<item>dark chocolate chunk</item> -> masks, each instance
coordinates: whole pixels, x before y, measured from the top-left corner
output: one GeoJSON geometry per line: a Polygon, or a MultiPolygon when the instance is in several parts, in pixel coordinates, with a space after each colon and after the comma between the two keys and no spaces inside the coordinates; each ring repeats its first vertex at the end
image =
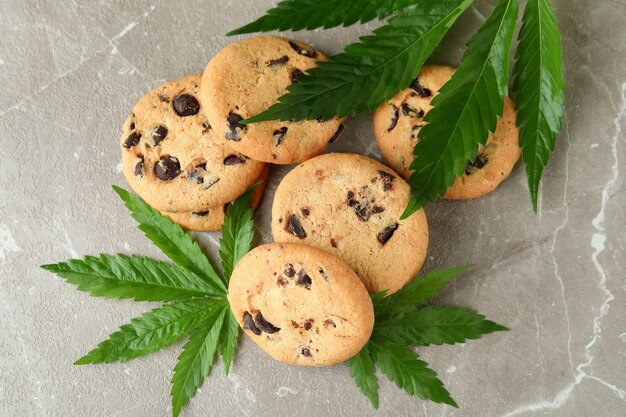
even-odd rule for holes
{"type": "Polygon", "coordinates": [[[312,355],[310,349],[307,347],[303,347],[301,350],[301,352],[302,356],[309,357],[313,356],[312,355]]]}
{"type": "Polygon", "coordinates": [[[140,158],[140,159],[136,164],[134,168],[134,175],[138,177],[143,177],[143,172],[144,162],[143,158],[140,158]]]}
{"type": "Polygon", "coordinates": [[[131,133],[130,134],[123,143],[123,147],[127,149],[128,149],[135,146],[139,143],[141,136],[141,134],[135,131],[131,133]]]}
{"type": "Polygon", "coordinates": [[[470,176],[473,167],[479,169],[484,167],[488,161],[487,157],[483,154],[479,152],[476,159],[472,162],[468,162],[465,169],[465,173],[470,176]]]}
{"type": "Polygon", "coordinates": [[[254,320],[252,316],[247,310],[244,314],[243,323],[243,329],[252,331],[255,335],[259,335],[261,334],[261,330],[259,330],[255,324],[254,320]]]}
{"type": "Polygon", "coordinates": [[[303,326],[304,329],[308,331],[309,330],[312,328],[312,322],[315,320],[311,319],[307,319],[309,320],[306,320],[303,326]]]}
{"type": "Polygon", "coordinates": [[[392,236],[399,226],[399,225],[400,224],[396,223],[395,224],[385,227],[377,236],[378,241],[382,244],[386,244],[389,239],[391,239],[392,236]]]}
{"type": "Polygon", "coordinates": [[[203,217],[207,216],[209,213],[208,209],[207,211],[193,212],[191,213],[196,216],[203,217]]]}
{"type": "Polygon", "coordinates": [[[287,57],[286,55],[279,58],[272,60],[270,60],[267,64],[267,66],[272,67],[278,67],[283,65],[287,62],[289,61],[288,55],[287,57]]]}
{"type": "Polygon", "coordinates": [[[363,221],[368,221],[370,217],[371,213],[368,209],[367,204],[353,198],[348,198],[348,204],[354,211],[357,216],[363,221]]]}
{"type": "Polygon", "coordinates": [[[274,131],[273,134],[274,145],[276,146],[280,145],[283,141],[284,137],[287,132],[288,128],[283,126],[279,129],[274,131]]]}
{"type": "Polygon", "coordinates": [[[407,103],[403,103],[402,106],[402,114],[406,116],[418,118],[420,118],[424,116],[424,111],[420,109],[419,111],[407,103]]]}
{"type": "Polygon", "coordinates": [[[331,238],[330,241],[331,247],[336,248],[337,248],[337,241],[333,238],[331,238]]]}
{"type": "Polygon", "coordinates": [[[206,173],[206,163],[200,163],[189,173],[188,178],[191,181],[196,183],[197,184],[202,184],[204,181],[204,176],[206,173]]]}
{"type": "Polygon", "coordinates": [[[289,45],[299,54],[308,57],[312,58],[316,56],[316,52],[314,49],[307,46],[302,45],[292,41],[289,41],[289,45]]]}
{"type": "Polygon", "coordinates": [[[228,125],[229,131],[228,129],[224,137],[228,140],[238,141],[241,140],[240,133],[247,130],[247,126],[240,123],[243,119],[243,117],[231,111],[228,116],[228,125]]]}
{"type": "Polygon", "coordinates": [[[310,214],[310,208],[306,207],[305,208],[301,208],[301,212],[304,218],[308,217],[310,214]]]}
{"type": "Polygon", "coordinates": [[[383,207],[379,206],[373,206],[372,211],[373,214],[378,214],[384,212],[385,209],[383,207]]]}
{"type": "Polygon", "coordinates": [[[245,159],[242,157],[233,154],[228,156],[224,159],[223,163],[228,166],[241,164],[245,163],[245,159]]]}
{"type": "Polygon", "coordinates": [[[208,121],[204,121],[202,125],[203,129],[203,133],[207,133],[208,131],[212,129],[212,128],[209,122],[208,121]]]}
{"type": "Polygon", "coordinates": [[[395,178],[393,175],[381,170],[378,171],[381,177],[383,184],[383,191],[387,191],[393,188],[393,185],[395,178]]]}
{"type": "Polygon", "coordinates": [[[305,231],[297,217],[293,214],[292,213],[289,217],[287,229],[289,232],[298,237],[301,239],[303,239],[307,237],[307,235],[305,231]]]}
{"type": "Polygon", "coordinates": [[[395,105],[391,105],[394,111],[392,118],[391,118],[389,126],[387,130],[389,132],[395,128],[397,124],[399,115],[399,110],[395,105]]]}
{"type": "Polygon", "coordinates": [[[296,68],[292,70],[290,76],[292,83],[296,83],[298,82],[298,78],[302,76],[303,74],[304,73],[300,70],[296,68]]]}
{"type": "Polygon", "coordinates": [[[177,158],[169,155],[164,155],[166,156],[162,156],[155,166],[154,171],[158,178],[165,181],[170,180],[176,177],[180,174],[180,164],[177,158]]]}
{"type": "Polygon", "coordinates": [[[150,133],[151,142],[149,147],[153,147],[158,145],[166,138],[168,133],[168,129],[165,127],[161,125],[157,127],[152,129],[150,133]]]}
{"type": "Polygon", "coordinates": [[[173,107],[178,116],[182,116],[181,117],[194,115],[198,113],[200,108],[200,105],[197,99],[193,96],[189,94],[181,94],[176,97],[173,101],[173,107]]]}
{"type": "Polygon", "coordinates": [[[301,269],[298,273],[298,277],[296,281],[296,285],[304,287],[306,289],[310,290],[310,287],[312,283],[312,281],[310,277],[304,270],[305,269],[301,269]]]}
{"type": "Polygon", "coordinates": [[[255,322],[258,329],[266,333],[270,334],[278,332],[280,329],[269,322],[265,319],[260,311],[256,314],[255,318],[255,322]]]}
{"type": "Polygon", "coordinates": [[[130,122],[129,125],[129,130],[131,130],[131,131],[135,129],[136,126],[134,120],[130,122]]]}
{"type": "Polygon", "coordinates": [[[338,139],[345,129],[345,127],[342,123],[338,128],[338,129],[329,141],[329,143],[333,143],[338,139]]]}
{"type": "Polygon", "coordinates": [[[283,273],[288,277],[294,277],[296,272],[292,264],[286,264],[283,273]]]}
{"type": "Polygon", "coordinates": [[[432,94],[431,90],[427,88],[424,88],[419,82],[419,78],[416,78],[410,86],[418,95],[424,98],[430,97],[432,94]]]}

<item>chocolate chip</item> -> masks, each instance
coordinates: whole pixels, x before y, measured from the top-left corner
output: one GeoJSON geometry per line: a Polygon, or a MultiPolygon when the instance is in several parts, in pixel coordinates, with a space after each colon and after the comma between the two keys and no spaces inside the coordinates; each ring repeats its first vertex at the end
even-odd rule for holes
{"type": "Polygon", "coordinates": [[[302,356],[309,357],[313,356],[312,355],[310,349],[307,347],[303,347],[301,350],[301,352],[302,356]]]}
{"type": "Polygon", "coordinates": [[[224,165],[229,166],[241,164],[245,163],[245,159],[237,155],[229,155],[223,160],[224,165]]]}
{"type": "Polygon", "coordinates": [[[396,223],[395,224],[385,227],[377,236],[378,241],[383,245],[387,243],[387,242],[393,235],[399,226],[399,225],[400,224],[396,223]]]}
{"type": "Polygon", "coordinates": [[[387,191],[393,188],[393,185],[395,178],[393,175],[381,170],[378,171],[381,177],[383,184],[383,191],[387,191]]]}
{"type": "Polygon", "coordinates": [[[372,213],[374,214],[378,214],[384,212],[385,209],[383,207],[379,206],[374,206],[372,209],[372,213]]]}
{"type": "Polygon", "coordinates": [[[394,111],[392,118],[391,118],[389,126],[387,130],[389,132],[395,128],[397,124],[399,115],[399,110],[395,105],[391,105],[394,111]]]}
{"type": "Polygon", "coordinates": [[[294,277],[296,272],[292,264],[286,264],[283,273],[288,277],[294,277]]]}
{"type": "Polygon", "coordinates": [[[207,216],[209,213],[208,209],[207,211],[193,212],[191,213],[196,216],[203,217],[207,216]]]}
{"type": "Polygon", "coordinates": [[[135,129],[136,125],[135,126],[135,121],[133,120],[134,118],[134,113],[132,117],[132,118],[129,124],[129,130],[131,130],[131,131],[135,129]]]}
{"type": "Polygon", "coordinates": [[[312,58],[316,56],[316,52],[314,49],[307,46],[302,45],[292,41],[289,41],[289,45],[299,54],[307,57],[312,58]]]}
{"type": "Polygon", "coordinates": [[[290,74],[290,78],[293,84],[299,82],[299,76],[300,78],[303,74],[304,73],[300,70],[296,68],[297,69],[293,69],[290,74]]]}
{"type": "Polygon", "coordinates": [[[128,149],[135,146],[139,143],[141,136],[141,134],[135,131],[131,133],[130,134],[123,143],[123,147],[127,149],[128,149]]]}
{"type": "Polygon", "coordinates": [[[357,216],[363,221],[368,221],[371,214],[367,207],[367,203],[363,203],[353,198],[348,198],[348,204],[354,211],[357,216]]]}
{"type": "Polygon", "coordinates": [[[243,323],[243,329],[252,331],[255,335],[260,335],[262,331],[258,329],[251,314],[250,313],[246,311],[244,314],[243,323]]]}
{"type": "Polygon", "coordinates": [[[418,112],[418,110],[407,103],[403,103],[401,107],[402,109],[402,114],[405,116],[420,118],[424,116],[424,111],[420,109],[418,112]]]}
{"type": "Polygon", "coordinates": [[[336,328],[337,326],[335,322],[331,319],[326,319],[323,324],[324,324],[324,327],[332,326],[332,327],[336,328]]]}
{"type": "Polygon", "coordinates": [[[472,162],[468,162],[465,169],[465,173],[470,176],[473,167],[479,169],[484,167],[488,161],[487,157],[483,154],[479,152],[476,159],[472,162]]]}
{"type": "Polygon", "coordinates": [[[225,137],[228,140],[238,141],[241,140],[240,133],[247,130],[247,126],[240,123],[243,119],[243,117],[236,113],[230,112],[228,116],[227,122],[229,130],[226,132],[225,137]]]}
{"type": "Polygon", "coordinates": [[[280,329],[269,322],[265,319],[260,311],[256,314],[255,318],[255,322],[258,329],[266,333],[271,334],[278,332],[280,329]]]}
{"type": "Polygon", "coordinates": [[[140,159],[136,164],[134,168],[134,175],[138,177],[143,177],[143,172],[144,162],[143,158],[140,158],[140,159]]]}
{"type": "Polygon", "coordinates": [[[170,180],[176,177],[180,174],[180,164],[177,158],[169,155],[164,155],[166,156],[161,157],[155,166],[154,171],[158,178],[165,181],[170,180]]]}
{"type": "Polygon", "coordinates": [[[312,322],[315,320],[311,319],[307,319],[309,320],[306,320],[303,326],[304,329],[308,331],[309,330],[312,328],[312,322]]]}
{"type": "Polygon", "coordinates": [[[301,286],[310,291],[310,287],[312,283],[312,281],[310,277],[304,270],[305,269],[301,269],[298,273],[298,277],[296,281],[296,285],[301,286]]]}
{"type": "Polygon", "coordinates": [[[334,143],[339,137],[343,132],[345,129],[345,127],[342,123],[338,128],[338,129],[328,142],[330,143],[334,143]]]}
{"type": "Polygon", "coordinates": [[[200,105],[197,99],[193,96],[189,94],[182,94],[173,99],[173,107],[178,116],[182,116],[181,117],[194,115],[198,113],[200,108],[200,105]]]}
{"type": "Polygon", "coordinates": [[[293,214],[290,214],[287,229],[289,232],[298,237],[301,239],[303,239],[307,237],[307,235],[301,224],[297,217],[293,214]]]}
{"type": "Polygon", "coordinates": [[[272,60],[270,60],[267,64],[267,66],[272,67],[276,67],[284,65],[285,63],[289,61],[288,55],[287,57],[286,55],[279,58],[272,60]]]}
{"type": "Polygon", "coordinates": [[[158,97],[161,102],[165,102],[169,103],[169,98],[165,95],[161,93],[160,94],[159,92],[158,97]]]}
{"type": "Polygon", "coordinates": [[[192,171],[188,174],[188,179],[193,182],[197,184],[202,184],[204,181],[204,177],[206,173],[206,163],[201,163],[197,165],[196,165],[192,171]]]}
{"type": "Polygon", "coordinates": [[[305,208],[301,208],[301,212],[304,218],[308,217],[310,214],[310,209],[306,207],[305,208]]]}
{"type": "Polygon", "coordinates": [[[165,127],[161,125],[160,125],[150,130],[150,138],[149,147],[154,147],[158,145],[166,138],[168,133],[168,129],[165,127]]]}
{"type": "Polygon", "coordinates": [[[330,243],[333,248],[337,248],[337,241],[333,238],[331,238],[330,241],[330,243]]]}
{"type": "Polygon", "coordinates": [[[432,94],[431,90],[420,85],[418,77],[412,83],[410,86],[418,95],[424,98],[430,97],[432,94]]]}
{"type": "Polygon", "coordinates": [[[204,121],[202,125],[203,129],[203,133],[207,133],[208,131],[212,129],[212,128],[208,121],[204,121]]]}
{"type": "Polygon", "coordinates": [[[319,268],[318,271],[323,278],[326,282],[329,282],[329,278],[327,273],[326,272],[323,268],[319,268]]]}
{"type": "Polygon", "coordinates": [[[273,134],[274,145],[277,146],[281,144],[283,142],[285,134],[287,133],[288,128],[283,126],[279,129],[274,131],[273,134]]]}

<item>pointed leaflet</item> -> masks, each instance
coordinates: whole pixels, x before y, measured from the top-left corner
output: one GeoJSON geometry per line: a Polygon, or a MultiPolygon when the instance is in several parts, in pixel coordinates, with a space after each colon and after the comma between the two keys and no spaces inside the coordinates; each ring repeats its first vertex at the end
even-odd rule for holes
{"type": "Polygon", "coordinates": [[[226,287],[207,258],[199,247],[182,228],[139,199],[120,187],[113,186],[113,188],[123,201],[139,225],[139,229],[143,231],[147,237],[171,259],[177,264],[188,269],[207,281],[216,291],[225,295],[226,287]]]}
{"type": "Polygon", "coordinates": [[[348,360],[347,363],[350,369],[350,373],[359,389],[371,402],[374,408],[378,408],[377,380],[376,378],[374,364],[367,345],[366,344],[358,354],[348,360]]]}
{"type": "Polygon", "coordinates": [[[514,70],[515,78],[513,90],[516,94],[516,106],[518,111],[517,124],[520,128],[520,145],[525,166],[533,209],[537,212],[537,194],[542,173],[555,146],[555,134],[561,130],[561,120],[564,110],[564,96],[563,91],[565,86],[563,75],[561,41],[555,15],[549,0],[529,0],[525,9],[522,26],[519,33],[514,70]]]}
{"type": "Polygon", "coordinates": [[[277,30],[283,31],[290,29],[295,31],[305,29],[313,29],[321,27],[325,29],[341,25],[348,26],[358,22],[364,23],[377,18],[383,18],[417,3],[417,0],[286,0],[279,3],[273,8],[267,11],[265,15],[255,21],[228,33],[230,35],[277,30]]]}
{"type": "Polygon", "coordinates": [[[84,364],[107,363],[132,359],[161,349],[179,340],[195,329],[204,319],[214,313],[216,309],[223,308],[223,302],[209,301],[205,299],[196,299],[192,300],[184,300],[155,309],[131,320],[129,324],[121,326],[120,330],[110,335],[109,339],[102,342],[94,349],[74,363],[80,365],[84,364]]]}
{"type": "Polygon", "coordinates": [[[250,249],[252,244],[254,223],[253,220],[253,211],[251,204],[254,187],[248,190],[233,203],[229,205],[227,211],[222,228],[222,237],[220,243],[220,255],[226,283],[228,283],[233,269],[236,264],[250,249]]]}
{"type": "Polygon", "coordinates": [[[201,325],[197,329],[191,336],[185,345],[176,365],[174,369],[174,375],[172,379],[172,387],[171,391],[172,399],[172,412],[174,417],[178,416],[182,408],[195,393],[197,389],[201,386],[205,378],[209,373],[214,361],[218,343],[219,337],[224,320],[226,309],[218,309],[201,325]]]}
{"type": "Polygon", "coordinates": [[[503,112],[503,97],[507,94],[509,53],[518,14],[519,0],[499,0],[492,14],[469,41],[459,68],[431,102],[434,108],[429,111],[424,119],[428,124],[418,131],[419,140],[414,150],[415,159],[409,167],[414,171],[408,180],[411,187],[411,199],[402,217],[406,218],[420,208],[442,196],[455,179],[463,173],[468,160],[472,161],[476,158],[479,144],[485,144],[489,131],[494,131],[497,119],[503,112]]]}
{"type": "Polygon", "coordinates": [[[412,311],[417,307],[429,301],[442,291],[456,276],[470,267],[469,265],[464,265],[431,272],[424,276],[416,278],[397,292],[379,301],[374,300],[374,305],[377,321],[385,316],[394,313],[400,313],[412,311]]]}
{"type": "Polygon", "coordinates": [[[444,403],[458,408],[458,406],[437,376],[433,370],[429,369],[426,363],[418,359],[416,354],[406,347],[384,339],[378,338],[371,339],[369,343],[374,361],[382,372],[399,387],[403,389],[410,395],[416,395],[422,399],[427,399],[439,403],[444,403]]]}
{"type": "Polygon", "coordinates": [[[374,35],[362,37],[359,42],[347,46],[344,52],[333,57],[332,62],[319,62],[318,67],[308,70],[308,76],[299,77],[298,82],[288,87],[288,93],[279,98],[278,102],[262,113],[243,121],[244,124],[278,119],[282,120],[329,119],[337,115],[341,117],[374,109],[381,103],[412,82],[422,65],[460,14],[471,4],[471,0],[422,0],[418,7],[410,9],[390,19],[386,25],[374,31],[374,35]]]}
{"type": "Polygon", "coordinates": [[[78,290],[87,292],[94,296],[109,298],[133,298],[138,301],[168,301],[184,299],[195,297],[220,296],[214,288],[191,272],[175,264],[170,264],[152,259],[135,256],[116,255],[116,256],[102,254],[98,257],[87,256],[83,259],[73,259],[56,264],[42,265],[41,267],[64,278],[70,283],[76,285],[78,290]]]}
{"type": "Polygon", "coordinates": [[[239,326],[228,305],[226,308],[225,317],[220,338],[219,350],[224,363],[224,370],[227,375],[230,369],[230,366],[232,362],[238,342],[239,334],[239,326]]]}
{"type": "Polygon", "coordinates": [[[479,339],[481,335],[509,329],[488,320],[482,315],[473,310],[459,307],[441,306],[434,306],[406,313],[389,319],[376,322],[374,331],[377,337],[394,341],[403,345],[417,345],[426,346],[432,344],[436,345],[462,343],[469,339],[479,339]]]}

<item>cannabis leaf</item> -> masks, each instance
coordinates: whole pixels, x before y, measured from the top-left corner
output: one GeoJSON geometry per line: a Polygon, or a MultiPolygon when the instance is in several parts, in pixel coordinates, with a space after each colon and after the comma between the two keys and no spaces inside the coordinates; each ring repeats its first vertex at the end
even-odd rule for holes
{"type": "Polygon", "coordinates": [[[251,188],[234,202],[228,206],[227,212],[222,229],[222,238],[220,242],[220,254],[226,283],[228,283],[234,267],[239,260],[250,250],[252,243],[254,226],[252,216],[254,212],[250,209],[254,188],[251,188]]]}
{"type": "Polygon", "coordinates": [[[273,30],[292,30],[313,29],[321,27],[325,29],[341,25],[349,26],[358,22],[365,23],[376,18],[380,19],[406,8],[416,4],[418,0],[286,0],[279,3],[273,8],[267,11],[265,15],[253,22],[227,33],[227,36],[257,32],[265,32],[273,30]]]}
{"type": "Polygon", "coordinates": [[[519,9],[519,0],[499,0],[493,12],[469,41],[460,66],[453,76],[441,89],[439,93],[432,101],[433,108],[426,114],[424,121],[429,123],[418,131],[419,140],[414,150],[415,158],[410,167],[413,171],[408,182],[411,186],[411,199],[401,218],[406,218],[421,207],[443,195],[448,187],[463,173],[468,160],[472,161],[476,158],[479,144],[485,144],[489,132],[495,130],[497,118],[503,112],[503,98],[508,92],[508,63],[511,44],[519,9]]]}
{"type": "Polygon", "coordinates": [[[216,308],[212,315],[190,336],[189,340],[185,345],[176,365],[174,369],[174,375],[172,379],[172,387],[171,391],[173,416],[178,417],[182,408],[195,393],[197,388],[201,386],[205,378],[209,373],[214,361],[222,326],[227,309],[225,308],[220,309],[216,308]]]}
{"type": "Polygon", "coordinates": [[[139,229],[143,231],[147,237],[171,259],[177,264],[188,269],[209,282],[215,289],[223,294],[226,294],[226,287],[207,258],[199,247],[180,226],[174,223],[147,204],[120,187],[113,186],[113,188],[123,201],[139,225],[139,229]]]}
{"type": "Polygon", "coordinates": [[[94,296],[109,298],[133,298],[137,301],[170,301],[196,297],[221,295],[216,289],[190,271],[177,265],[172,265],[157,260],[135,256],[130,257],[119,254],[115,256],[102,254],[98,257],[86,256],[83,260],[73,259],[56,264],[42,265],[43,269],[57,274],[76,286],[78,290],[88,292],[94,296]]]}
{"type": "Polygon", "coordinates": [[[537,212],[537,194],[542,173],[555,146],[555,136],[561,129],[561,121],[564,111],[564,87],[561,42],[555,15],[549,0],[529,0],[525,9],[518,38],[519,42],[516,53],[516,60],[514,68],[515,79],[512,90],[516,93],[516,105],[518,112],[517,124],[520,128],[520,144],[525,165],[532,205],[537,212]]]}
{"type": "Polygon", "coordinates": [[[288,93],[279,98],[278,102],[265,111],[242,122],[251,123],[277,119],[282,120],[329,119],[337,115],[341,117],[374,109],[381,103],[412,82],[422,65],[460,14],[471,4],[471,0],[423,0],[418,7],[409,9],[389,19],[388,24],[374,31],[374,35],[362,37],[359,42],[347,46],[344,52],[333,57],[332,62],[319,62],[317,67],[309,70],[307,75],[299,78],[298,82],[288,87],[288,93]]]}
{"type": "Polygon", "coordinates": [[[375,322],[372,335],[365,347],[355,356],[348,361],[351,374],[360,390],[368,397],[376,409],[378,404],[376,377],[374,371],[374,365],[378,367],[386,376],[409,394],[456,407],[458,406],[437,376],[410,348],[417,345],[446,344],[462,343],[468,339],[476,339],[485,334],[508,329],[489,320],[471,309],[457,307],[441,306],[419,307],[433,299],[442,290],[460,273],[466,270],[469,266],[461,266],[432,272],[408,284],[399,291],[386,298],[384,291],[371,295],[375,313],[375,322]]]}

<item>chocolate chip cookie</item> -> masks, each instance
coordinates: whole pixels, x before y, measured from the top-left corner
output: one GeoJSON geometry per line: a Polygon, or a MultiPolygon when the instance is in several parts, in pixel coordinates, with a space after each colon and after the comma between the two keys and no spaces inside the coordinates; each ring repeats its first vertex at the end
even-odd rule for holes
{"type": "Polygon", "coordinates": [[[297,82],[300,76],[315,65],[316,61],[328,61],[327,57],[307,44],[297,41],[275,36],[262,36],[246,39],[228,46],[220,51],[209,63],[202,78],[201,99],[214,104],[204,109],[209,121],[219,136],[237,151],[255,160],[281,164],[300,162],[322,153],[330,142],[334,141],[342,131],[341,121],[335,118],[321,123],[317,120],[296,122],[280,121],[271,121],[245,125],[240,121],[265,111],[285,93],[288,86],[297,82]]]}
{"type": "Polygon", "coordinates": [[[371,334],[374,322],[373,305],[367,291],[355,273],[342,259],[323,250],[306,245],[291,243],[273,243],[257,247],[243,257],[235,267],[229,284],[228,300],[235,317],[248,336],[273,358],[286,363],[309,366],[321,366],[337,364],[346,360],[358,353],[367,342],[371,334]]]}
{"type": "MultiPolygon", "coordinates": [[[[410,87],[396,94],[393,98],[379,106],[374,115],[374,128],[378,146],[385,160],[403,177],[408,178],[412,172],[409,167],[414,159],[413,150],[418,141],[417,134],[425,124],[423,117],[432,108],[431,101],[440,89],[452,76],[456,69],[450,67],[437,65],[425,65],[410,87]]],[[[446,192],[444,199],[467,199],[480,197],[496,188],[510,173],[522,153],[518,143],[518,131],[515,125],[516,115],[513,102],[506,97],[503,115],[498,121],[495,133],[489,136],[486,146],[481,147],[475,161],[468,161],[464,175],[456,179],[455,183],[446,192]]]]}
{"type": "MultiPolygon", "coordinates": [[[[208,208],[210,209],[194,212],[189,212],[171,213],[163,212],[167,217],[184,228],[189,230],[200,231],[219,231],[222,227],[229,203],[221,206],[208,208]]],[[[256,209],[262,198],[267,178],[269,174],[269,167],[267,164],[260,176],[255,182],[259,183],[256,187],[253,193],[251,207],[256,209]]]]}
{"type": "Polygon", "coordinates": [[[352,154],[334,153],[319,156],[302,163],[286,175],[276,190],[272,210],[272,232],[276,242],[298,242],[322,248],[343,258],[359,276],[370,292],[388,290],[391,295],[416,276],[425,259],[428,243],[428,228],[424,211],[420,210],[404,220],[399,220],[409,200],[410,192],[408,184],[392,170],[376,161],[360,155],[352,154]]]}
{"type": "Polygon", "coordinates": [[[211,104],[199,102],[200,75],[196,74],[165,83],[143,97],[135,106],[131,115],[124,124],[120,142],[123,172],[132,188],[149,204],[161,211],[173,212],[190,211],[201,211],[230,202],[252,185],[263,169],[264,164],[250,159],[228,147],[217,135],[201,110],[211,104]]]}

